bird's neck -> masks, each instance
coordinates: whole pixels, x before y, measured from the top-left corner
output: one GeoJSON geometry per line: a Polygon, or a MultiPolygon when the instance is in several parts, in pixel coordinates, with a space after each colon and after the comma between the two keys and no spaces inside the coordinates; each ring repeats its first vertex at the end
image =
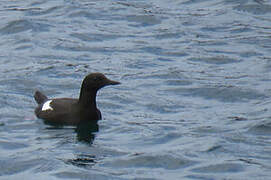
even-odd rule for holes
{"type": "Polygon", "coordinates": [[[80,93],[79,102],[79,104],[85,108],[90,108],[97,109],[96,103],[96,99],[97,91],[95,90],[91,91],[87,91],[83,89],[82,89],[80,93]]]}

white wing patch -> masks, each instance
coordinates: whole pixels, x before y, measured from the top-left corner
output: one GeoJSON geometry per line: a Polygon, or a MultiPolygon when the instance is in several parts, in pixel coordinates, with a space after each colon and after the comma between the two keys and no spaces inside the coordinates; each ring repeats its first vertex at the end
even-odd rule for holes
{"type": "Polygon", "coordinates": [[[42,111],[53,110],[53,109],[50,105],[50,104],[52,101],[53,100],[49,100],[45,102],[42,107],[42,111]]]}

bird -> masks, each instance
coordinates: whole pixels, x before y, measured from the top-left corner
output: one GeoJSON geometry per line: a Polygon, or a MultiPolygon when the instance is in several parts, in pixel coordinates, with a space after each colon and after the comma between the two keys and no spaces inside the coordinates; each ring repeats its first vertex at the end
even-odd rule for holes
{"type": "Polygon", "coordinates": [[[38,105],[35,109],[35,114],[39,119],[43,119],[45,124],[54,125],[67,125],[76,126],[82,124],[97,123],[102,117],[100,110],[97,108],[96,99],[97,92],[102,88],[109,85],[117,85],[121,82],[111,80],[107,78],[104,74],[100,73],[91,73],[86,76],[82,82],[79,98],[78,99],[72,98],[60,98],[50,99],[45,95],[41,92],[37,90],[34,95],[34,98],[38,105]]]}

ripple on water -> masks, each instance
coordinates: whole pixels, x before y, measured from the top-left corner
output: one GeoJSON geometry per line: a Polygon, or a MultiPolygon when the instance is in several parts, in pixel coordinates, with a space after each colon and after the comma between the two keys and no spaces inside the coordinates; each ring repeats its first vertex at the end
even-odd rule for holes
{"type": "Polygon", "coordinates": [[[40,32],[46,31],[50,31],[49,30],[50,25],[42,23],[39,23],[32,20],[28,20],[22,19],[20,20],[15,20],[8,23],[7,25],[0,29],[0,33],[3,34],[13,34],[23,32],[29,30],[40,32]]]}
{"type": "Polygon", "coordinates": [[[251,100],[260,100],[266,98],[267,98],[267,96],[258,92],[254,90],[248,89],[244,89],[237,87],[223,87],[217,86],[219,87],[209,87],[189,88],[181,88],[169,89],[166,91],[176,94],[184,96],[188,96],[201,97],[207,99],[212,99],[224,102],[245,102],[251,100]]]}
{"type": "Polygon", "coordinates": [[[172,170],[185,168],[194,164],[195,162],[192,161],[182,157],[176,156],[172,154],[156,154],[158,155],[152,154],[136,154],[126,157],[120,158],[110,161],[105,162],[104,161],[103,166],[109,166],[115,168],[130,168],[143,167],[152,169],[153,168],[160,168],[172,170]]]}
{"type": "Polygon", "coordinates": [[[185,86],[192,85],[192,82],[188,80],[169,80],[164,82],[166,83],[166,84],[170,86],[185,86]]]}
{"type": "Polygon", "coordinates": [[[265,4],[241,4],[233,8],[239,11],[243,11],[254,14],[262,14],[260,15],[271,13],[271,5],[265,4]]]}
{"type": "Polygon", "coordinates": [[[258,135],[271,136],[271,123],[267,122],[268,123],[264,123],[258,124],[252,127],[248,130],[248,132],[253,134],[258,135]]]}
{"type": "Polygon", "coordinates": [[[214,164],[201,167],[195,168],[192,170],[193,172],[202,173],[236,173],[241,172],[245,170],[245,167],[243,165],[235,163],[223,163],[221,164],[214,164]]]}
{"type": "Polygon", "coordinates": [[[24,143],[14,142],[10,142],[1,140],[0,143],[0,147],[1,149],[10,150],[15,150],[24,148],[29,147],[29,145],[24,143]]]}
{"type": "Polygon", "coordinates": [[[168,57],[184,57],[190,55],[182,50],[178,51],[177,52],[174,48],[174,50],[170,50],[164,49],[160,47],[154,46],[148,46],[140,48],[140,50],[146,53],[150,53],[150,54],[163,56],[168,57]]]}
{"type": "Polygon", "coordinates": [[[26,171],[30,169],[38,166],[41,165],[41,159],[35,159],[27,158],[27,160],[18,159],[14,158],[13,159],[9,158],[8,160],[0,160],[0,166],[1,170],[0,172],[0,176],[3,175],[12,175],[20,173],[26,171]],[[10,161],[15,162],[17,163],[10,163],[10,161]]]}
{"type": "Polygon", "coordinates": [[[186,106],[183,105],[179,105],[178,103],[166,102],[157,102],[155,103],[150,103],[145,105],[148,109],[158,113],[166,114],[167,113],[173,113],[180,112],[178,111],[186,106]]]}
{"type": "Polygon", "coordinates": [[[96,180],[94,179],[104,180],[113,179],[120,180],[124,180],[124,178],[116,177],[118,176],[109,175],[105,175],[99,172],[91,170],[85,171],[80,169],[78,170],[74,170],[58,172],[53,175],[55,176],[62,179],[91,179],[96,180]]]}
{"type": "Polygon", "coordinates": [[[120,36],[114,35],[99,34],[89,33],[74,33],[69,36],[71,36],[79,39],[83,41],[92,42],[99,42],[109,40],[120,38],[120,36]]]}
{"type": "Polygon", "coordinates": [[[190,61],[201,62],[203,62],[211,64],[224,64],[233,63],[240,62],[240,60],[232,58],[225,56],[214,56],[210,57],[206,57],[194,58],[189,58],[190,61]]]}
{"type": "Polygon", "coordinates": [[[47,9],[37,8],[31,8],[26,10],[26,15],[31,16],[40,16],[50,14],[56,13],[54,12],[60,9],[62,9],[62,6],[53,6],[55,7],[51,7],[47,9]]]}
{"type": "Polygon", "coordinates": [[[79,10],[81,11],[73,12],[70,14],[69,15],[70,18],[74,18],[78,17],[82,18],[83,17],[93,20],[100,20],[104,19],[104,17],[98,14],[101,14],[99,13],[91,12],[83,10],[79,10]]]}
{"type": "Polygon", "coordinates": [[[145,26],[150,26],[160,24],[162,22],[161,19],[162,18],[159,18],[154,15],[151,15],[146,14],[142,15],[130,15],[126,17],[128,21],[135,22],[139,24],[133,25],[130,26],[136,26],[140,27],[145,26]]]}
{"type": "Polygon", "coordinates": [[[252,31],[252,29],[248,27],[245,26],[247,25],[240,25],[234,28],[230,31],[231,33],[236,34],[250,32],[252,31]]]}

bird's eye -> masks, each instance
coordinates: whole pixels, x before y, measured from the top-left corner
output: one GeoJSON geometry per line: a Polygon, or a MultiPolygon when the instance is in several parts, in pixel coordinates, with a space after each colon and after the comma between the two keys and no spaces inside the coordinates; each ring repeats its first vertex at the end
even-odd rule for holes
{"type": "Polygon", "coordinates": [[[103,79],[101,77],[97,77],[96,76],[95,81],[101,81],[103,79]]]}
{"type": "Polygon", "coordinates": [[[99,81],[99,78],[98,77],[94,77],[93,80],[95,81],[99,81]]]}

